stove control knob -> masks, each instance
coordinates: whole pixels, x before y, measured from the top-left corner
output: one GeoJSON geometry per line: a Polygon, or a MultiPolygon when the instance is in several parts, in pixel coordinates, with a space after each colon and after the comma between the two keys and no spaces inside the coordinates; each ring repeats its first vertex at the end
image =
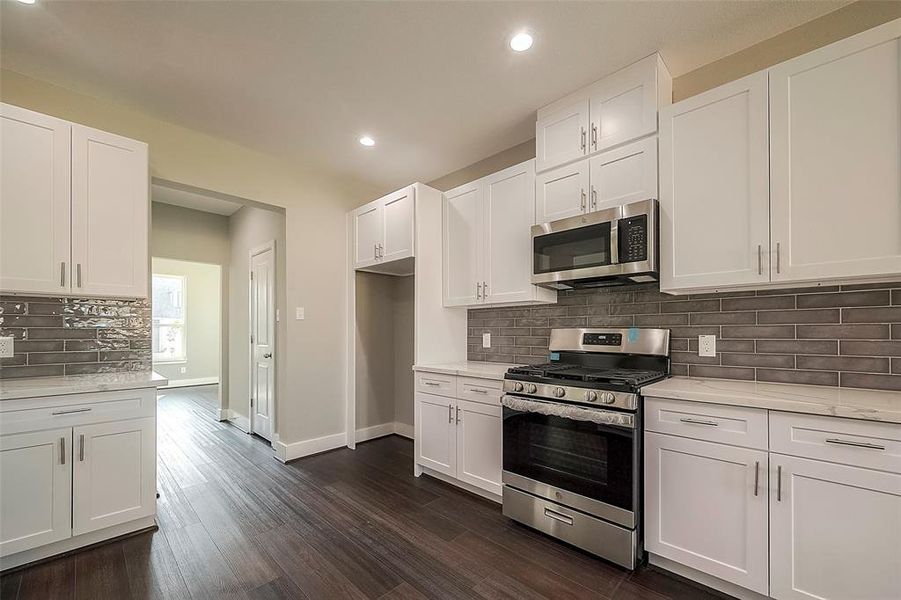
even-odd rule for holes
{"type": "Polygon", "coordinates": [[[602,395],[601,399],[603,403],[608,404],[612,404],[614,403],[616,399],[614,394],[610,392],[606,392],[602,395]]]}
{"type": "Polygon", "coordinates": [[[586,395],[586,398],[588,402],[595,402],[598,400],[598,396],[597,392],[593,391],[588,391],[586,395]]]}
{"type": "Polygon", "coordinates": [[[523,384],[519,382],[515,382],[513,385],[513,390],[516,392],[522,392],[524,388],[523,384]]]}
{"type": "Polygon", "coordinates": [[[537,393],[537,386],[534,384],[529,383],[531,384],[527,384],[526,389],[527,393],[533,394],[537,393]]]}
{"type": "Polygon", "coordinates": [[[562,398],[565,394],[565,389],[561,387],[555,387],[553,391],[553,395],[557,398],[562,398]]]}

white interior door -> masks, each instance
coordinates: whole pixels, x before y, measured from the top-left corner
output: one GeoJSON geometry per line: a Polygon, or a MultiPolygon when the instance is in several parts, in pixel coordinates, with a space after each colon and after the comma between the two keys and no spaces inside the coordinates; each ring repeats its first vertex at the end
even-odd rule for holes
{"type": "Polygon", "coordinates": [[[462,306],[481,303],[483,237],[482,228],[482,186],[480,182],[474,182],[446,192],[443,196],[444,247],[443,252],[444,306],[462,306]]]}
{"type": "Polygon", "coordinates": [[[767,114],[767,73],[760,72],[662,109],[660,113],[660,195],[661,289],[666,291],[768,282],[769,214],[767,114]]]}
{"type": "Polygon", "coordinates": [[[409,186],[382,199],[383,203],[384,242],[380,254],[381,260],[385,262],[414,256],[414,186],[409,186]]]}
{"type": "Polygon", "coordinates": [[[587,136],[589,120],[589,104],[587,99],[576,101],[551,111],[541,110],[536,123],[536,170],[542,171],[578,158],[585,155],[587,151],[587,136]]]}
{"type": "Polygon", "coordinates": [[[250,303],[251,317],[251,386],[250,431],[272,442],[274,413],[275,409],[275,312],[276,308],[275,285],[276,267],[274,242],[253,252],[251,256],[251,298],[250,303]]]}
{"type": "Polygon", "coordinates": [[[420,393],[415,393],[415,400],[419,409],[419,419],[417,423],[417,429],[415,433],[419,448],[419,455],[416,461],[421,465],[450,476],[456,476],[456,430],[454,408],[454,400],[444,397],[420,393]]]}
{"type": "Polygon", "coordinates": [[[457,456],[457,479],[498,495],[502,494],[502,406],[496,405],[458,400],[455,415],[457,426],[456,452],[457,456]]]}
{"type": "Polygon", "coordinates": [[[0,287],[4,292],[49,293],[61,294],[68,292],[70,280],[70,150],[71,126],[64,121],[6,104],[0,104],[0,214],[0,287]]]}
{"type": "Polygon", "coordinates": [[[778,251],[772,273],[773,281],[805,281],[837,278],[894,275],[901,273],[901,69],[901,19],[889,23],[770,68],[770,117],[772,228],[773,252],[778,251]]]}
{"type": "Polygon", "coordinates": [[[530,160],[487,177],[484,182],[484,215],[486,251],[486,268],[483,292],[486,301],[492,303],[530,301],[533,296],[533,287],[530,280],[532,255],[530,228],[535,222],[534,214],[535,206],[534,198],[535,190],[534,161],[530,160]]]}
{"type": "Polygon", "coordinates": [[[588,209],[589,173],[589,160],[585,159],[575,163],[541,173],[536,176],[536,220],[539,224],[579,215],[585,213],[588,209]]]}
{"type": "Polygon", "coordinates": [[[383,230],[383,206],[377,201],[357,209],[354,215],[355,253],[354,264],[355,268],[370,266],[378,261],[379,251],[379,246],[382,242],[383,230]]]}
{"type": "Polygon", "coordinates": [[[901,590],[901,475],[825,462],[770,454],[770,544],[771,596],[776,599],[833,600],[853,598],[857,600],[882,600],[899,597],[901,590]]]}
{"type": "Polygon", "coordinates": [[[0,436],[0,556],[5,556],[71,537],[72,462],[72,429],[66,428],[30,433],[0,436]]]}
{"type": "Polygon", "coordinates": [[[590,195],[589,211],[595,211],[614,207],[632,202],[658,198],[658,184],[657,137],[651,137],[603,153],[589,159],[590,177],[590,195]]]}
{"type": "Polygon", "coordinates": [[[79,535],[155,514],[156,508],[156,426],[154,416],[144,418],[73,427],[73,535],[79,535]]]}
{"type": "Polygon", "coordinates": [[[146,297],[148,292],[149,246],[149,184],[148,147],[144,143],[78,125],[72,126],[72,293],[123,297],[146,297]]]}

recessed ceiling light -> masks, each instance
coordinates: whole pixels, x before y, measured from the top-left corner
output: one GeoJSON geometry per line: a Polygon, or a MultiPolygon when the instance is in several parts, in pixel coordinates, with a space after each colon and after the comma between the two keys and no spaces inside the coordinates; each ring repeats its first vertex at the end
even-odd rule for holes
{"type": "Polygon", "coordinates": [[[26,4],[35,4],[36,0],[17,0],[21,3],[26,4]]]}
{"type": "Polygon", "coordinates": [[[372,137],[364,135],[359,138],[359,142],[360,144],[365,146],[370,147],[375,145],[375,141],[372,137]]]}
{"type": "Polygon", "coordinates": [[[515,51],[522,52],[531,48],[533,41],[532,36],[526,32],[520,32],[512,37],[510,41],[510,47],[515,51]]]}

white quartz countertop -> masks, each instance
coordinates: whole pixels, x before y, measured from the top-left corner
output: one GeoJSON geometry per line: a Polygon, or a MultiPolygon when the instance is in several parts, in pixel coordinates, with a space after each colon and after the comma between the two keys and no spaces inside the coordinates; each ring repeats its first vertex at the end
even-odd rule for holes
{"type": "Polygon", "coordinates": [[[641,388],[643,396],[759,408],[773,410],[897,423],[901,423],[901,392],[884,391],[805,385],[801,385],[684,377],[674,377],[641,388]]]}
{"type": "Polygon", "coordinates": [[[107,391],[159,387],[166,385],[169,380],[153,371],[111,373],[29,378],[0,379],[0,400],[16,399],[107,391]]]}
{"type": "Polygon", "coordinates": [[[413,370],[452,375],[501,380],[508,369],[517,365],[505,363],[495,363],[472,361],[463,361],[459,362],[419,365],[414,365],[413,370]]]}

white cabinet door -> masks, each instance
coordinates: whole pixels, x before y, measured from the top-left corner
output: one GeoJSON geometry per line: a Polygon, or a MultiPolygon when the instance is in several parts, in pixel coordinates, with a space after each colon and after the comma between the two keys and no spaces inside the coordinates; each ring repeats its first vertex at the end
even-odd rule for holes
{"type": "Polygon", "coordinates": [[[652,55],[605,78],[595,86],[590,99],[591,135],[591,151],[599,151],[619,145],[653,133],[657,131],[657,55],[652,55]]]}
{"type": "Polygon", "coordinates": [[[553,170],[538,174],[536,178],[536,223],[543,223],[579,215],[587,211],[588,205],[589,177],[589,160],[585,159],[553,170]]]}
{"type": "Polygon", "coordinates": [[[75,427],[73,431],[73,534],[79,535],[155,514],[156,506],[156,426],[154,417],[144,418],[75,427]]]}
{"type": "Polygon", "coordinates": [[[760,72],[661,109],[660,158],[660,226],[661,290],[669,291],[769,282],[768,254],[769,240],[768,154],[767,131],[767,74],[760,72]]]}
{"type": "Polygon", "coordinates": [[[771,597],[778,599],[835,600],[853,598],[857,600],[882,600],[899,597],[901,590],[901,475],[893,474],[831,463],[770,454],[770,541],[771,597]]]}
{"type": "Polygon", "coordinates": [[[589,103],[587,99],[572,102],[561,107],[540,110],[536,124],[536,170],[540,172],[565,163],[583,156],[587,153],[587,135],[589,124],[589,103]]]}
{"type": "Polygon", "coordinates": [[[355,251],[354,264],[355,268],[370,266],[378,261],[379,246],[382,242],[384,228],[383,223],[383,207],[380,202],[376,201],[359,208],[354,214],[355,251]]]}
{"type": "Polygon", "coordinates": [[[413,256],[414,252],[414,188],[410,186],[383,198],[383,220],[384,224],[383,245],[380,258],[384,262],[401,259],[413,256]]]}
{"type": "Polygon", "coordinates": [[[444,306],[461,306],[482,303],[482,260],[483,256],[482,189],[481,182],[473,182],[446,192],[443,196],[443,218],[444,306]]]}
{"type": "Polygon", "coordinates": [[[70,123],[3,103],[0,107],[0,223],[0,290],[5,292],[50,293],[60,294],[69,291],[70,227],[70,123]]]}
{"type": "Polygon", "coordinates": [[[0,556],[5,556],[71,537],[72,429],[67,428],[55,430],[0,436],[0,556]]]}
{"type": "Polygon", "coordinates": [[[899,19],[770,68],[770,112],[772,237],[775,266],[772,272],[774,281],[807,281],[849,277],[897,275],[901,270],[901,113],[901,21],[899,19]]]}
{"type": "Polygon", "coordinates": [[[632,202],[658,198],[657,176],[658,172],[657,161],[657,137],[652,137],[602,153],[589,159],[590,183],[590,196],[589,211],[601,210],[632,202]]]}
{"type": "Polygon", "coordinates": [[[456,477],[464,482],[498,495],[502,494],[502,406],[458,400],[456,409],[457,431],[456,449],[457,453],[456,477]]]}
{"type": "Polygon", "coordinates": [[[418,464],[450,476],[455,476],[457,463],[456,450],[456,430],[453,399],[416,392],[415,397],[419,410],[419,419],[417,423],[417,429],[415,433],[419,448],[418,464]]]}
{"type": "Polygon", "coordinates": [[[768,552],[767,545],[768,507],[766,487],[767,452],[759,451],[649,432],[645,434],[645,517],[646,521],[645,550],[763,594],[768,592],[768,552]]]}
{"type": "Polygon", "coordinates": [[[72,126],[72,292],[81,294],[139,298],[147,296],[149,260],[149,204],[148,153],[147,144],[78,125],[72,126]]]}
{"type": "Polygon", "coordinates": [[[484,179],[483,187],[484,193],[485,267],[483,294],[486,302],[495,303],[528,301],[534,298],[533,286],[530,281],[532,252],[530,228],[535,222],[535,186],[534,161],[530,160],[492,175],[484,179]]]}

